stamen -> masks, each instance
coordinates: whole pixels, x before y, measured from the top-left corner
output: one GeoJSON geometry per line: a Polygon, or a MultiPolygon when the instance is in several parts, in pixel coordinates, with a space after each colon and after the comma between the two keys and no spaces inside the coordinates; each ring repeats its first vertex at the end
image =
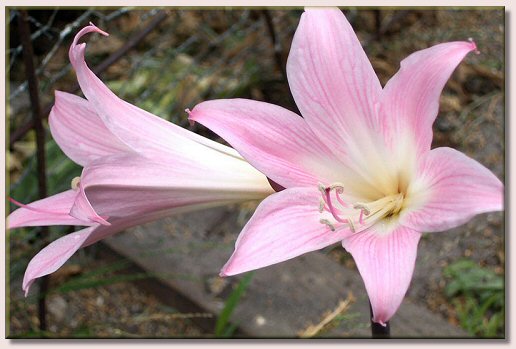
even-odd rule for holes
{"type": "Polygon", "coordinates": [[[341,196],[344,192],[344,186],[339,183],[335,183],[327,187],[321,184],[318,185],[318,190],[322,193],[322,198],[319,203],[319,213],[326,211],[332,214],[331,219],[321,219],[320,223],[327,225],[334,232],[336,227],[341,228],[340,223],[346,224],[353,233],[358,233],[379,220],[390,217],[397,214],[402,210],[404,201],[404,194],[400,193],[388,195],[374,201],[368,202],[358,202],[351,204],[347,204],[341,196]],[[357,231],[356,223],[362,226],[357,231]],[[335,192],[333,198],[331,195],[332,190],[335,192]],[[359,211],[353,211],[346,208],[351,208],[359,211]]]}
{"type": "Polygon", "coordinates": [[[365,221],[363,219],[364,214],[364,210],[360,210],[359,222],[361,225],[365,225],[365,221]]]}
{"type": "Polygon", "coordinates": [[[327,188],[326,187],[325,192],[326,201],[329,207],[329,210],[330,212],[337,221],[343,223],[347,223],[347,220],[340,217],[339,216],[336,209],[334,208],[330,198],[330,188],[327,188]]]}
{"type": "Polygon", "coordinates": [[[327,219],[320,219],[320,223],[323,224],[327,225],[330,229],[331,231],[335,231],[336,229],[334,225],[327,219]]]}
{"type": "Polygon", "coordinates": [[[352,220],[350,219],[348,219],[348,223],[353,234],[354,233],[356,232],[355,226],[352,220]]]}
{"type": "Polygon", "coordinates": [[[344,192],[344,186],[340,183],[333,183],[329,188],[330,190],[334,190],[340,194],[343,194],[344,192]]]}
{"type": "Polygon", "coordinates": [[[340,195],[344,193],[344,187],[342,184],[338,183],[334,183],[329,187],[330,189],[335,191],[335,196],[338,202],[344,207],[348,207],[348,206],[340,196],[340,195]]]}
{"type": "Polygon", "coordinates": [[[338,202],[344,207],[348,207],[348,205],[344,202],[340,196],[339,191],[336,191],[336,195],[335,196],[338,202]]]}
{"type": "Polygon", "coordinates": [[[71,183],[71,187],[74,191],[75,190],[79,189],[80,181],[80,177],[76,177],[72,179],[71,183]]]}
{"type": "Polygon", "coordinates": [[[361,210],[361,212],[363,212],[367,217],[370,213],[370,211],[368,207],[364,204],[360,203],[355,203],[353,207],[355,209],[361,210]]]}
{"type": "MultiPolygon", "coordinates": [[[[331,213],[333,217],[337,222],[341,223],[348,224],[353,232],[355,231],[355,227],[353,221],[351,217],[342,218],[343,213],[338,207],[334,206],[331,196],[331,192],[334,191],[335,193],[335,197],[339,204],[343,207],[348,207],[349,205],[344,202],[344,200],[339,196],[344,193],[344,186],[340,183],[335,183],[326,188],[323,184],[318,184],[318,189],[322,195],[322,199],[319,204],[319,212],[323,212],[325,210],[331,213]]],[[[321,223],[329,225],[333,232],[335,228],[334,223],[332,223],[327,219],[321,219],[321,223]]]]}

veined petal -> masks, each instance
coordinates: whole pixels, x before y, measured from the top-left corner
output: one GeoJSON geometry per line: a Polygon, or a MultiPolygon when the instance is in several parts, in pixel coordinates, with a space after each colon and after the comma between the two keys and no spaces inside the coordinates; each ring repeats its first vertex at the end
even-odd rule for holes
{"type": "Polygon", "coordinates": [[[416,180],[409,190],[409,196],[410,200],[407,213],[400,217],[400,223],[418,231],[429,232],[441,231],[453,228],[466,222],[479,213],[504,210],[504,185],[492,172],[479,163],[460,152],[451,148],[442,147],[431,150],[421,159],[416,180]]]}
{"type": "Polygon", "coordinates": [[[318,209],[320,197],[319,191],[314,188],[288,188],[280,192],[274,194],[262,201],[249,221],[243,229],[236,242],[234,253],[221,271],[221,275],[229,276],[263,267],[284,261],[308,252],[320,249],[342,240],[347,231],[339,230],[332,232],[327,226],[320,223],[321,214],[318,209]]]}
{"type": "Polygon", "coordinates": [[[199,122],[221,136],[228,142],[255,167],[276,182],[284,187],[307,186],[314,186],[322,182],[329,184],[336,181],[345,169],[326,146],[319,141],[302,118],[289,110],[269,103],[243,99],[229,99],[225,100],[214,100],[201,103],[196,106],[190,114],[190,119],[199,122]]]}
{"type": "Polygon", "coordinates": [[[114,219],[131,215],[139,215],[170,208],[187,206],[193,208],[215,201],[219,205],[256,199],[261,199],[273,192],[265,176],[243,161],[214,151],[221,157],[214,166],[208,158],[205,162],[192,161],[187,158],[176,157],[173,162],[158,163],[143,157],[130,155],[120,155],[99,159],[83,170],[80,187],[85,196],[78,196],[77,209],[87,217],[108,217],[114,219]]]}
{"type": "Polygon", "coordinates": [[[17,209],[10,214],[7,219],[8,223],[8,228],[11,229],[26,226],[70,225],[92,225],[89,221],[78,219],[69,214],[71,208],[78,194],[76,190],[67,190],[67,191],[33,202],[17,209]]]}
{"type": "Polygon", "coordinates": [[[107,129],[93,108],[89,105],[88,101],[80,97],[60,91],[55,91],[55,103],[49,115],[49,122],[50,130],[54,139],[59,146],[68,157],[80,165],[85,166],[94,160],[100,157],[120,152],[127,152],[131,149],[127,147],[107,129]]]}
{"type": "Polygon", "coordinates": [[[374,226],[369,229],[344,239],[343,245],[346,250],[351,253],[364,282],[373,311],[373,321],[384,325],[394,314],[400,305],[411,281],[417,253],[417,247],[421,234],[406,227],[400,226],[389,232],[377,231],[378,227],[374,226]]]}
{"type": "MultiPolygon", "coordinates": [[[[310,127],[323,143],[345,161],[350,151],[350,146],[359,147],[363,144],[368,144],[370,138],[374,139],[373,132],[377,127],[376,105],[381,92],[381,85],[355,33],[342,12],[338,9],[307,9],[303,14],[294,36],[287,64],[288,81],[297,106],[310,127]]],[[[346,162],[349,166],[351,161],[346,162]]]]}
{"type": "MultiPolygon", "coordinates": [[[[70,210],[70,215],[82,221],[87,221],[91,224],[111,225],[112,224],[106,220],[110,217],[108,216],[101,217],[92,206],[84,190],[84,185],[81,184],[78,192],[74,202],[70,210]]],[[[113,197],[114,200],[118,201],[117,198],[113,197]]]]}
{"type": "Polygon", "coordinates": [[[128,228],[154,221],[163,218],[186,213],[198,210],[207,209],[227,204],[226,202],[222,203],[222,202],[211,201],[205,203],[186,206],[181,206],[163,209],[158,211],[154,211],[144,214],[137,214],[113,218],[111,226],[101,225],[97,226],[83,243],[82,247],[86,247],[95,243],[101,240],[128,228]]]}
{"type": "Polygon", "coordinates": [[[202,157],[205,152],[206,146],[219,152],[241,158],[235,150],[189,131],[158,117],[124,101],[119,98],[103,84],[101,80],[90,70],[85,61],[85,53],[86,43],[78,44],[78,40],[85,34],[91,32],[95,32],[105,35],[109,35],[91,24],[82,29],[76,36],[69,52],[71,62],[76,71],[79,83],[84,94],[97,114],[101,118],[108,129],[125,144],[142,155],[165,161],[176,156],[177,153],[189,154],[194,158],[202,157]]]}
{"type": "MultiPolygon", "coordinates": [[[[79,249],[90,245],[125,229],[152,221],[175,214],[180,214],[191,211],[192,206],[188,207],[178,207],[160,211],[156,211],[143,215],[134,215],[113,219],[112,225],[96,225],[62,237],[54,241],[39,252],[30,262],[25,273],[23,284],[23,289],[27,295],[30,287],[36,279],[54,272],[58,269],[79,249]]],[[[195,209],[200,209],[214,207],[214,203],[211,202],[203,206],[199,205],[195,209]]]]}
{"type": "Polygon", "coordinates": [[[413,137],[416,148],[418,154],[422,154],[430,149],[432,138],[432,125],[438,113],[440,95],[445,84],[457,66],[462,60],[466,54],[476,49],[476,45],[472,42],[451,42],[438,45],[413,53],[401,62],[400,69],[389,81],[383,90],[380,111],[380,122],[387,144],[394,148],[400,137],[413,137]]]}
{"type": "Polygon", "coordinates": [[[23,289],[27,295],[30,287],[36,279],[45,275],[52,273],[61,267],[83,244],[95,228],[96,227],[90,227],[74,233],[68,234],[54,241],[40,251],[29,263],[24,276],[23,283],[23,289]]]}

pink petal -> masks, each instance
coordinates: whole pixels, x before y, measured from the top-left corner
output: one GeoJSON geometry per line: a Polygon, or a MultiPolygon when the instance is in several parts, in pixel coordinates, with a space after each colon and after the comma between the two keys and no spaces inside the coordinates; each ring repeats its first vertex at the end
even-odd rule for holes
{"type": "Polygon", "coordinates": [[[77,44],[78,40],[85,34],[91,32],[96,32],[108,35],[93,25],[90,25],[81,30],[76,36],[69,52],[71,62],[76,71],[79,83],[84,94],[97,114],[103,121],[106,127],[124,143],[134,150],[144,155],[165,161],[179,153],[189,154],[193,157],[200,157],[205,151],[206,147],[211,148],[223,153],[239,157],[233,149],[215,142],[184,129],[124,101],[119,98],[105,86],[102,82],[87,66],[84,57],[86,44],[77,44]]]}
{"type": "Polygon", "coordinates": [[[367,230],[354,235],[344,240],[343,245],[347,251],[351,253],[363,279],[373,311],[373,321],[384,325],[395,313],[402,301],[410,283],[414,269],[417,252],[417,245],[421,235],[419,232],[401,226],[390,232],[383,231],[376,225],[367,230]]]}
{"type": "MultiPolygon", "coordinates": [[[[309,126],[314,132],[329,148],[340,156],[344,162],[350,151],[350,147],[362,147],[375,138],[373,134],[377,123],[376,105],[381,92],[381,85],[355,33],[340,9],[308,9],[302,16],[293,40],[287,64],[287,69],[289,84],[296,103],[309,126]]],[[[348,159],[347,164],[354,162],[348,159]]]]}
{"type": "MultiPolygon", "coordinates": [[[[89,199],[86,195],[84,189],[84,185],[81,184],[78,193],[72,206],[69,214],[74,217],[82,221],[90,222],[91,225],[97,223],[103,225],[110,225],[112,224],[106,220],[110,217],[106,216],[103,217],[98,214],[92,206],[89,199]]],[[[116,197],[112,197],[113,201],[119,202],[116,197]]]]}
{"type": "Polygon", "coordinates": [[[54,139],[66,155],[75,162],[83,166],[100,157],[120,152],[130,151],[117,137],[113,136],[105,126],[94,110],[84,98],[59,91],[55,91],[55,103],[49,116],[49,122],[50,130],[54,139]]]}
{"type": "Polygon", "coordinates": [[[271,179],[284,187],[307,186],[314,186],[322,182],[328,184],[339,180],[339,171],[344,173],[345,169],[326,147],[315,136],[301,117],[281,107],[267,103],[243,99],[229,99],[227,100],[216,100],[204,102],[197,105],[190,114],[190,119],[199,122],[218,134],[227,141],[256,168],[267,175],[271,179]]]}
{"type": "Polygon", "coordinates": [[[118,155],[97,160],[84,170],[81,179],[81,191],[84,195],[78,196],[72,215],[84,219],[91,219],[100,223],[99,217],[109,217],[109,221],[115,218],[146,214],[155,211],[177,207],[190,207],[191,210],[210,203],[219,205],[255,199],[261,199],[272,192],[266,178],[248,164],[230,156],[215,152],[222,159],[214,159],[216,164],[211,163],[212,159],[198,162],[177,156],[173,162],[155,162],[144,157],[129,155],[118,155]]]}
{"type": "MultiPolygon", "coordinates": [[[[144,214],[138,214],[115,218],[112,219],[112,223],[110,226],[102,225],[97,226],[83,243],[82,247],[86,247],[128,228],[154,221],[162,218],[185,213],[192,211],[192,206],[177,206],[179,207],[174,207],[151,212],[144,214]]],[[[219,204],[215,202],[209,202],[203,205],[197,205],[194,209],[205,209],[215,207],[219,204]]]]}
{"type": "Polygon", "coordinates": [[[438,113],[440,93],[452,73],[467,53],[476,49],[476,45],[472,42],[450,42],[419,51],[410,55],[401,62],[399,71],[389,80],[384,89],[381,102],[380,115],[382,122],[382,126],[387,142],[391,147],[399,141],[400,136],[412,136],[418,155],[430,149],[432,138],[432,125],[438,113]]]}
{"type": "Polygon", "coordinates": [[[9,229],[26,226],[69,225],[90,225],[89,222],[70,216],[69,212],[74,202],[78,192],[74,190],[67,190],[67,191],[33,202],[12,212],[7,219],[9,229]]]}
{"type": "MultiPolygon", "coordinates": [[[[181,214],[189,211],[188,207],[178,207],[160,211],[158,211],[143,215],[137,215],[129,216],[113,220],[112,224],[108,226],[102,225],[96,225],[86,229],[65,236],[56,240],[43,249],[31,260],[25,273],[23,284],[23,289],[27,295],[30,287],[36,279],[54,272],[58,269],[79,249],[90,245],[98,241],[130,227],[142,224],[175,214],[181,214]]],[[[206,208],[213,207],[213,202],[204,206],[199,208],[206,208]]]]}
{"type": "Polygon", "coordinates": [[[96,227],[90,227],[74,233],[66,235],[54,241],[44,248],[30,261],[25,273],[22,286],[26,296],[27,296],[30,286],[34,283],[35,279],[54,272],[62,266],[83,244],[95,228],[96,227]]]}
{"type": "Polygon", "coordinates": [[[450,148],[435,148],[427,153],[421,160],[416,180],[409,197],[412,202],[408,205],[415,207],[405,215],[401,217],[401,224],[422,232],[432,232],[450,229],[466,222],[479,213],[504,210],[504,185],[492,172],[479,163],[460,152],[450,148]]]}
{"type": "Polygon", "coordinates": [[[321,193],[315,188],[288,188],[267,198],[260,204],[252,217],[243,229],[236,242],[234,253],[221,271],[221,276],[229,276],[267,266],[284,261],[308,252],[320,249],[342,240],[346,232],[342,230],[332,232],[327,226],[320,223],[321,214],[318,210],[321,193]]]}

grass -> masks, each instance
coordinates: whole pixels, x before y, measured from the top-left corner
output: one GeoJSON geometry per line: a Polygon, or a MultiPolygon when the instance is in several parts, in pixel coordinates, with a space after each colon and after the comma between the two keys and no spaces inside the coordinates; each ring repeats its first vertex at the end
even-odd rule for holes
{"type": "Polygon", "coordinates": [[[215,329],[215,337],[222,338],[227,338],[231,337],[237,328],[237,324],[231,323],[230,318],[250,284],[253,276],[255,272],[246,273],[232,292],[225,301],[225,305],[217,319],[215,329]]]}
{"type": "Polygon", "coordinates": [[[505,297],[504,280],[503,275],[499,275],[487,268],[481,267],[476,263],[471,260],[464,259],[456,262],[445,268],[444,275],[448,280],[445,289],[445,294],[454,306],[460,325],[471,334],[477,336],[487,338],[503,337],[505,333],[505,297]]]}

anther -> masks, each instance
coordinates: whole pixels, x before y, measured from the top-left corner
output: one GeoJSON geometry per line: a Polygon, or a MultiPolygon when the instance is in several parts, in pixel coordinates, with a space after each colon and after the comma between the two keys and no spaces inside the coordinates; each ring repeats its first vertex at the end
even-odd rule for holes
{"type": "Polygon", "coordinates": [[[71,187],[73,190],[77,190],[79,188],[80,182],[80,177],[76,177],[72,179],[71,183],[71,187]]]}
{"type": "Polygon", "coordinates": [[[319,211],[321,214],[324,210],[325,206],[325,202],[321,199],[320,198],[319,207],[319,211]]]}
{"type": "Polygon", "coordinates": [[[342,194],[343,194],[344,190],[344,186],[342,184],[338,183],[333,183],[335,184],[330,185],[329,189],[331,190],[335,190],[337,193],[342,194]]]}
{"type": "Polygon", "coordinates": [[[327,225],[330,229],[331,231],[335,231],[336,228],[335,227],[328,219],[320,219],[320,223],[323,224],[327,225]]]}
{"type": "Polygon", "coordinates": [[[360,203],[355,203],[353,207],[354,209],[358,209],[362,211],[367,217],[370,213],[370,211],[368,207],[364,204],[360,203]]]}

